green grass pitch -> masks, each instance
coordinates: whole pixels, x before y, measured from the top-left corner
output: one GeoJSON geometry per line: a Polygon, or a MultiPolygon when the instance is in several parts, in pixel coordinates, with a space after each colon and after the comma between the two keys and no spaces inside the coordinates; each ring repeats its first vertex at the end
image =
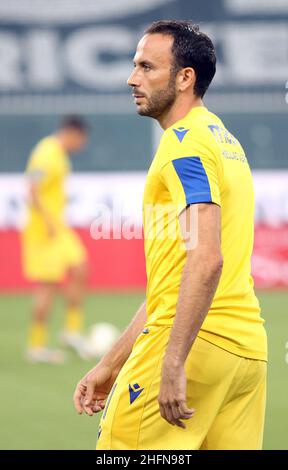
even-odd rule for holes
{"type": "MultiPolygon", "coordinates": [[[[0,449],[93,449],[95,446],[99,417],[78,416],[74,411],[72,404],[72,396],[76,382],[93,366],[93,362],[83,362],[71,353],[68,353],[68,363],[62,366],[40,365],[31,365],[26,363],[23,356],[31,302],[31,296],[24,295],[1,295],[0,300],[1,317],[0,340],[0,374],[1,378],[0,397],[0,449]]],[[[288,435],[287,431],[288,413],[288,349],[286,345],[288,338],[288,292],[266,292],[259,294],[269,339],[269,356],[268,397],[264,449],[288,449],[288,435]],[[287,363],[284,361],[287,352],[287,363]]],[[[87,313],[87,325],[103,321],[113,322],[123,330],[143,299],[144,294],[108,294],[91,294],[86,298],[85,306],[87,313]]],[[[51,343],[57,345],[57,335],[63,320],[63,302],[60,298],[56,300],[51,328],[51,343]]]]}

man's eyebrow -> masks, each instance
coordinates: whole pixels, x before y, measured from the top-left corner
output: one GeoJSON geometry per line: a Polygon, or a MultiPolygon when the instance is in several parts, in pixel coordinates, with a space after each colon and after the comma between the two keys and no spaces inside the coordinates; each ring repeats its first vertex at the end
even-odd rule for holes
{"type": "MultiPolygon", "coordinates": [[[[145,65],[153,66],[152,62],[151,62],[148,60],[140,60],[138,63],[138,65],[142,66],[145,65]]],[[[133,62],[134,66],[136,66],[136,62],[134,59],[133,62]]]]}

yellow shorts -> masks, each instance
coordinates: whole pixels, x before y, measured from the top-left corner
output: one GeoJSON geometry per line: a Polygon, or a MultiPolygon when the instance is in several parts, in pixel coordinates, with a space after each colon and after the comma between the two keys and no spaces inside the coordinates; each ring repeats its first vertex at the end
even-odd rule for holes
{"type": "Polygon", "coordinates": [[[67,271],[71,267],[76,266],[82,263],[86,260],[86,251],[84,246],[77,233],[67,227],[62,227],[54,238],[32,236],[34,235],[26,231],[22,235],[22,261],[24,273],[27,278],[34,281],[51,282],[59,282],[63,280],[67,271]]]}
{"type": "Polygon", "coordinates": [[[185,421],[186,429],[171,425],[161,417],[157,399],[159,391],[162,361],[171,330],[169,327],[152,327],[148,334],[141,334],[137,340],[130,356],[120,373],[109,396],[100,423],[97,450],[156,449],[160,450],[167,449],[191,450],[202,449],[261,449],[262,444],[266,396],[266,362],[244,358],[228,352],[202,339],[197,338],[186,362],[187,388],[187,405],[196,409],[195,415],[189,420],[185,421]]]}

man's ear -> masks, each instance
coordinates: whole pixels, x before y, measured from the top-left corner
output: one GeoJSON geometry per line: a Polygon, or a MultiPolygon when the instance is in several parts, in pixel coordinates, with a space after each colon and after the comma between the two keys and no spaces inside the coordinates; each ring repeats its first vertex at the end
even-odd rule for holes
{"type": "Polygon", "coordinates": [[[180,70],[177,75],[177,87],[178,91],[182,92],[191,87],[194,88],[196,77],[195,70],[191,67],[187,67],[180,70]]]}

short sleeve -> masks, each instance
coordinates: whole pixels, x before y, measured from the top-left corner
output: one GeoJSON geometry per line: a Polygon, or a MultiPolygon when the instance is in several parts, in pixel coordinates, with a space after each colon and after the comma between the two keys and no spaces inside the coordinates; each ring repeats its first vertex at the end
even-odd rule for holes
{"type": "Polygon", "coordinates": [[[31,181],[40,182],[45,182],[49,181],[53,174],[53,170],[49,156],[46,152],[36,149],[32,154],[29,160],[26,170],[26,175],[31,181]]]}
{"type": "Polygon", "coordinates": [[[161,170],[161,177],[170,194],[173,203],[177,205],[179,214],[185,207],[191,204],[204,203],[214,203],[221,206],[219,185],[217,169],[217,163],[210,157],[192,155],[190,156],[183,156],[170,160],[161,170]]]}

